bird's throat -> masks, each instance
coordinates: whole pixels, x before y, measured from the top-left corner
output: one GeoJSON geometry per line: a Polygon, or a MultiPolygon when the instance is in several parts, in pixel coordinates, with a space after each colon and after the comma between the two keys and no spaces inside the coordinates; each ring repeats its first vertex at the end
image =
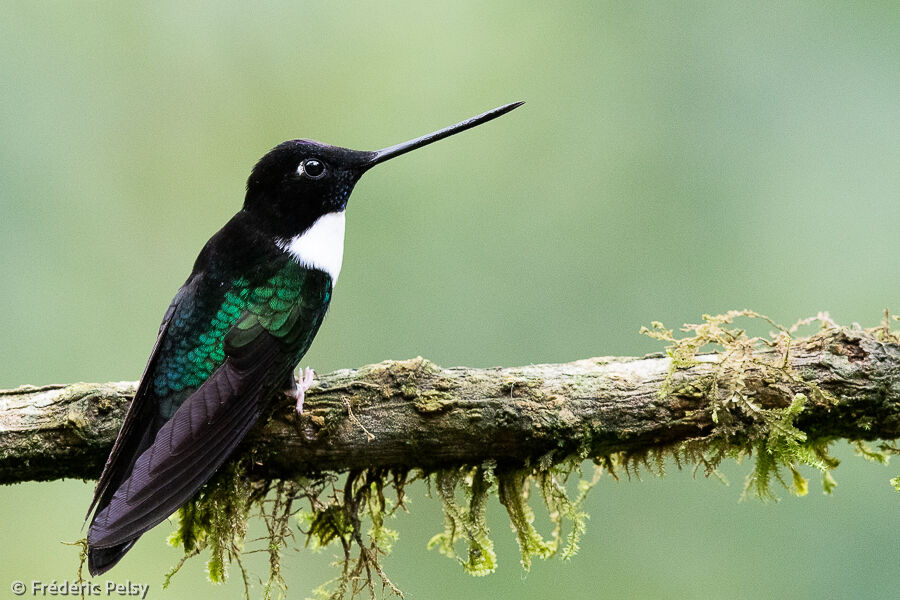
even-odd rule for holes
{"type": "Polygon", "coordinates": [[[289,238],[281,238],[276,240],[276,244],[302,266],[323,271],[331,277],[332,285],[336,284],[341,269],[343,253],[345,226],[345,211],[327,213],[318,218],[309,228],[299,235],[289,238]]]}

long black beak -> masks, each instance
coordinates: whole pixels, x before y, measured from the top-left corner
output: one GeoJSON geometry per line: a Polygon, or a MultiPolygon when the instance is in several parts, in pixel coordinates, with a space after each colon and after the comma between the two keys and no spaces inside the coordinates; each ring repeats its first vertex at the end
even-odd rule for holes
{"type": "Polygon", "coordinates": [[[372,157],[365,166],[366,169],[385,161],[413,150],[492,120],[524,104],[524,101],[504,105],[456,124],[408,141],[385,148],[374,152],[372,157]]]}

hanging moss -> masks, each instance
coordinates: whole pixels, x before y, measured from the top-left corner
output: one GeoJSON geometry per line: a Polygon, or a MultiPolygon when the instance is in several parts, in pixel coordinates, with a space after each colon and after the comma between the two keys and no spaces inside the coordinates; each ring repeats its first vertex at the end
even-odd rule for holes
{"type": "Polygon", "coordinates": [[[480,576],[490,574],[496,569],[497,559],[486,521],[486,506],[489,494],[496,482],[494,463],[488,463],[475,467],[463,467],[447,469],[434,474],[430,480],[437,492],[443,505],[445,520],[445,528],[443,532],[436,535],[428,542],[428,549],[436,548],[443,554],[452,558],[457,558],[465,571],[471,575],[480,576]],[[465,559],[458,557],[454,547],[458,540],[465,540],[468,545],[465,559]],[[464,505],[458,504],[456,499],[458,487],[462,489],[467,501],[464,505]]]}

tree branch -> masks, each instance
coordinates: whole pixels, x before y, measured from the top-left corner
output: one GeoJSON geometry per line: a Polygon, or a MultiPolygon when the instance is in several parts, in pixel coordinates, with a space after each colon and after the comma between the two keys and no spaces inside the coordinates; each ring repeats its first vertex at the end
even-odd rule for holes
{"type": "MultiPolygon", "coordinates": [[[[593,358],[569,363],[507,368],[441,368],[421,358],[373,365],[322,375],[308,392],[304,414],[296,418],[287,399],[279,399],[265,425],[257,427],[243,447],[253,447],[263,477],[294,477],[309,472],[379,467],[432,469],[456,463],[477,464],[489,459],[502,464],[522,464],[555,451],[557,457],[579,452],[585,457],[659,450],[722,432],[722,420],[713,418],[713,410],[729,412],[731,436],[750,436],[761,424],[752,411],[788,407],[798,393],[808,398],[794,425],[812,441],[840,438],[855,440],[900,438],[900,345],[882,341],[870,332],[841,328],[827,331],[785,348],[755,348],[739,370],[725,364],[728,352],[700,355],[687,368],[672,369],[672,359],[657,354],[641,358],[593,358]],[[746,406],[738,411],[737,395],[746,406]]],[[[0,483],[98,477],[135,388],[133,381],[116,383],[28,386],[0,392],[0,483]]]]}

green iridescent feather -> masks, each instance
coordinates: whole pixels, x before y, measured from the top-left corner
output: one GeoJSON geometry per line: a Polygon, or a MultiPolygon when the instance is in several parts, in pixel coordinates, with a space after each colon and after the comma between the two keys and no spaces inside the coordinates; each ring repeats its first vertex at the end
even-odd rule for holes
{"type": "Polygon", "coordinates": [[[200,300],[179,307],[174,315],[154,373],[154,391],[159,398],[172,397],[171,406],[160,406],[164,416],[171,416],[186,396],[204,382],[225,360],[227,334],[229,347],[238,348],[253,340],[264,330],[296,350],[298,360],[308,347],[317,329],[324,307],[330,299],[331,285],[306,285],[308,277],[322,277],[319,273],[311,272],[291,260],[262,284],[254,285],[244,277],[235,278],[218,305],[204,306],[200,300]]]}

